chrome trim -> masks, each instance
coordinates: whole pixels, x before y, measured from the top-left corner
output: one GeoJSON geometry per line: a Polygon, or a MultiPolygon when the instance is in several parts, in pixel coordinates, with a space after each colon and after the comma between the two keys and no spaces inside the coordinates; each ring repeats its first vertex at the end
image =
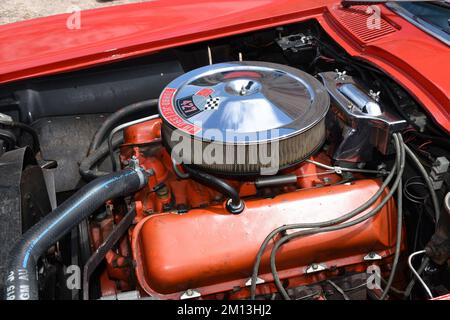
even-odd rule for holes
{"type": "MultiPolygon", "coordinates": [[[[192,125],[196,124],[203,129],[191,135],[194,139],[201,141],[211,141],[243,145],[284,140],[308,131],[320,123],[328,112],[330,101],[327,93],[319,81],[310,75],[292,67],[272,63],[249,61],[229,62],[205,66],[191,71],[173,80],[166,88],[171,88],[176,90],[172,100],[174,111],[184,122],[192,125]],[[180,111],[179,103],[184,100],[189,101],[197,108],[190,116],[180,111]],[[196,94],[204,89],[210,89],[211,93],[206,97],[196,94]],[[207,103],[212,99],[216,99],[216,105],[212,109],[207,103]],[[243,72],[243,76],[227,77],[234,72],[243,72]],[[253,73],[259,76],[246,76],[245,73],[253,73]]],[[[159,109],[163,120],[171,129],[176,129],[161,111],[161,103],[159,109]]]]}
{"type": "Polygon", "coordinates": [[[393,2],[389,2],[385,4],[385,5],[394,12],[412,24],[428,34],[439,40],[448,46],[450,46],[450,36],[443,31],[437,28],[433,25],[420,18],[415,16],[411,13],[397,4],[393,2]]]}

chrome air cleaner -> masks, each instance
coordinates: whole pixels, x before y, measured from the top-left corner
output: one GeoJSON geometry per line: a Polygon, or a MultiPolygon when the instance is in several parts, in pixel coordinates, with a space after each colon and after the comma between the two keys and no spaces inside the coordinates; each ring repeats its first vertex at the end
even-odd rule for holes
{"type": "Polygon", "coordinates": [[[318,149],[325,139],[325,126],[324,119],[329,107],[329,96],[320,82],[310,75],[294,68],[272,63],[246,61],[215,64],[191,71],[174,80],[165,88],[160,97],[159,110],[163,120],[162,133],[163,141],[170,151],[186,164],[192,164],[204,170],[220,174],[242,175],[247,174],[270,174],[302,161],[318,149]],[[191,143],[190,150],[186,150],[187,142],[191,143]]]}

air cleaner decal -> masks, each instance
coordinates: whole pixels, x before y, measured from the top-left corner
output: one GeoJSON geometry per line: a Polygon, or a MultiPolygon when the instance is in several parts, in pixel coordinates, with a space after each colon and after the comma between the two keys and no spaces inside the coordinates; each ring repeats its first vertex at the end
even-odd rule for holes
{"type": "Polygon", "coordinates": [[[206,88],[199,90],[195,95],[199,96],[208,97],[210,96],[214,93],[214,89],[210,88],[206,88]]]}
{"type": "Polygon", "coordinates": [[[193,97],[194,96],[189,96],[177,100],[176,103],[176,107],[179,112],[186,118],[189,118],[201,112],[203,110],[200,110],[194,102],[193,97]]]}
{"type": "Polygon", "coordinates": [[[167,122],[168,122],[173,126],[186,133],[191,134],[195,134],[201,131],[201,128],[197,126],[187,122],[181,117],[180,117],[176,111],[173,103],[173,99],[176,91],[176,89],[172,88],[165,88],[160,97],[160,110],[161,114],[167,122]]]}
{"type": "Polygon", "coordinates": [[[204,110],[217,110],[219,108],[220,102],[220,98],[218,97],[213,97],[215,98],[211,98],[207,99],[204,108],[204,110]]]}
{"type": "Polygon", "coordinates": [[[175,105],[176,110],[180,114],[186,119],[188,119],[204,111],[209,110],[217,110],[219,107],[221,101],[220,97],[213,97],[214,89],[210,88],[203,88],[192,95],[181,98],[176,100],[175,105]]]}

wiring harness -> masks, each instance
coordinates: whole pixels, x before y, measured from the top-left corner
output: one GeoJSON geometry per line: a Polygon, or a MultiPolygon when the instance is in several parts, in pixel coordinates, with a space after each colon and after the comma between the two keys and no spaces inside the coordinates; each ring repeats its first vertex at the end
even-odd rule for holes
{"type": "MultiPolygon", "coordinates": [[[[391,171],[375,194],[366,202],[357,208],[338,218],[326,221],[315,223],[302,223],[286,225],[280,227],[272,231],[263,242],[256,256],[251,279],[251,299],[255,299],[256,293],[256,285],[261,259],[269,244],[278,234],[282,237],[273,244],[270,256],[270,263],[271,271],[276,287],[283,298],[287,300],[291,299],[283,285],[277,272],[276,259],[277,253],[284,244],[288,241],[309,235],[338,230],[350,227],[363,222],[376,215],[393,196],[396,192],[398,210],[397,233],[396,243],[393,263],[390,275],[385,283],[385,287],[379,300],[384,300],[391,288],[397,291],[401,291],[391,287],[397,270],[401,250],[403,217],[402,206],[403,199],[402,184],[402,178],[405,166],[405,156],[408,155],[424,177],[430,192],[435,211],[436,221],[439,216],[439,209],[435,192],[431,185],[429,177],[420,162],[414,154],[404,142],[401,133],[394,133],[393,138],[396,154],[395,162],[391,171]],[[392,182],[392,184],[389,190],[376,207],[363,215],[356,218],[355,217],[370,207],[384,194],[386,189],[392,182]],[[285,233],[289,230],[298,230],[290,234],[285,233]]],[[[404,294],[409,294],[414,283],[414,278],[404,294]]]]}

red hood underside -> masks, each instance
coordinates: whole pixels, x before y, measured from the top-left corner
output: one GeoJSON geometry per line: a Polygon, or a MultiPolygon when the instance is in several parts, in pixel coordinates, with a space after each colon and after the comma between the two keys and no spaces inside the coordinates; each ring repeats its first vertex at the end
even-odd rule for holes
{"type": "Polygon", "coordinates": [[[344,18],[349,12],[343,12],[337,1],[319,0],[254,0],[238,1],[224,0],[211,2],[206,0],[164,0],[85,11],[81,12],[81,29],[69,30],[66,25],[69,14],[60,15],[0,26],[0,84],[8,82],[103,64],[156,52],[168,48],[255,30],[312,19],[316,19],[329,34],[351,55],[378,66],[400,83],[421,102],[438,124],[450,133],[450,81],[449,72],[450,48],[416,28],[384,7],[382,8],[383,18],[396,30],[376,37],[358,36],[348,23],[354,18],[344,18]]]}

